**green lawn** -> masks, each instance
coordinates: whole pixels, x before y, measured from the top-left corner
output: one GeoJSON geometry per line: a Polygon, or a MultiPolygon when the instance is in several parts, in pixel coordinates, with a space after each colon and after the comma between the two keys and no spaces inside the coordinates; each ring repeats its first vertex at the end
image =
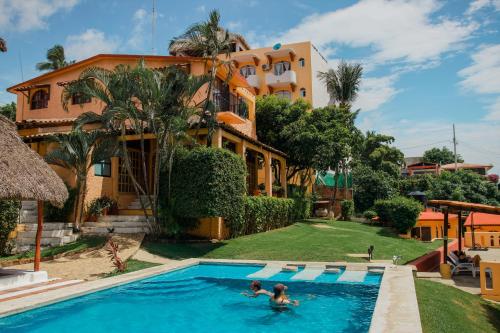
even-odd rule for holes
{"type": "MultiPolygon", "coordinates": [[[[45,249],[41,251],[42,258],[49,257],[63,253],[69,254],[91,248],[104,246],[106,239],[105,237],[95,236],[88,236],[84,237],[80,237],[77,241],[60,246],[53,247],[45,249]]],[[[5,257],[0,257],[0,261],[17,260],[15,259],[34,258],[34,251],[27,251],[27,252],[5,257]]]]}
{"type": "Polygon", "coordinates": [[[369,246],[374,244],[374,259],[392,259],[392,255],[402,255],[402,262],[408,262],[441,246],[441,242],[427,243],[399,238],[390,229],[352,222],[338,221],[310,220],[306,222],[297,223],[288,227],[267,232],[237,238],[216,244],[206,243],[176,244],[147,243],[143,245],[149,252],[166,257],[177,259],[193,257],[237,259],[297,260],[302,261],[361,261],[365,259],[348,257],[347,253],[366,253],[369,246]],[[330,228],[318,228],[312,224],[320,224],[330,228]]]}
{"type": "Polygon", "coordinates": [[[120,272],[116,270],[114,272],[107,274],[104,275],[104,277],[110,277],[119,275],[136,271],[156,266],[160,265],[156,263],[147,262],[133,259],[130,259],[126,262],[127,266],[124,272],[120,272]]]}
{"type": "Polygon", "coordinates": [[[430,281],[419,279],[416,280],[416,288],[421,320],[424,333],[461,332],[459,333],[472,332],[484,333],[491,332],[498,332],[500,327],[500,305],[491,303],[484,300],[479,296],[466,293],[453,287],[430,281]]]}

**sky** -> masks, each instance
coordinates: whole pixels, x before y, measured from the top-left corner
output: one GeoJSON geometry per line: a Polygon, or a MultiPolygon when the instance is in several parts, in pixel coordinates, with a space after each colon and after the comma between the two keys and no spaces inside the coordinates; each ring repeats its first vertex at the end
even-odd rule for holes
{"type": "Polygon", "coordinates": [[[8,52],[0,55],[0,105],[14,100],[14,95],[5,91],[7,87],[39,75],[35,68],[36,63],[44,60],[46,51],[55,44],[64,45],[68,59],[81,60],[98,53],[161,54],[166,56],[169,39],[182,33],[190,24],[206,19],[210,9],[219,9],[224,27],[244,35],[252,47],[270,46],[277,43],[312,41],[329,61],[330,67],[335,67],[341,59],[362,64],[364,68],[363,80],[355,107],[360,109],[357,125],[364,131],[371,130],[395,136],[395,144],[408,156],[420,156],[427,148],[447,146],[452,149],[452,124],[456,125],[457,151],[468,163],[490,163],[495,165],[493,172],[500,173],[500,0],[404,0],[326,1],[284,0],[180,1],[156,0],[156,34],[152,34],[152,0],[99,0],[0,0],[0,36],[7,40],[8,52]]]}

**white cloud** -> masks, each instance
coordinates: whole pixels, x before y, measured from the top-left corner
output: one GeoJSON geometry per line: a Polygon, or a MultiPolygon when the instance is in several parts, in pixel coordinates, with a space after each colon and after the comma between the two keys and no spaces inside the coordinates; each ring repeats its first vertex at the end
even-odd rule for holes
{"type": "Polygon", "coordinates": [[[242,25],[243,25],[241,21],[229,21],[226,26],[229,31],[234,31],[240,29],[241,29],[242,25]]]}
{"type": "Polygon", "coordinates": [[[362,79],[358,97],[353,105],[354,109],[361,109],[362,112],[367,111],[372,111],[378,109],[380,106],[389,101],[400,91],[394,86],[397,79],[397,75],[388,75],[390,76],[378,77],[367,77],[362,79]]]}
{"type": "Polygon", "coordinates": [[[70,59],[74,59],[81,60],[95,55],[101,53],[112,53],[116,51],[119,45],[119,41],[115,38],[106,36],[103,32],[96,29],[88,29],[80,35],[71,35],[67,37],[65,45],[65,52],[69,60],[70,59]]]}
{"type": "Polygon", "coordinates": [[[470,3],[470,4],[466,12],[466,14],[470,15],[484,8],[492,6],[495,10],[500,11],[500,0],[475,0],[470,3]]]}
{"type": "Polygon", "coordinates": [[[46,29],[48,25],[47,19],[58,12],[64,10],[71,10],[80,0],[0,0],[0,29],[14,29],[21,32],[38,29],[46,29]]]}
{"type": "Polygon", "coordinates": [[[132,18],[134,25],[131,35],[127,43],[131,48],[135,49],[139,49],[143,48],[144,44],[145,36],[145,29],[147,24],[150,17],[145,9],[138,9],[134,14],[132,18]]]}
{"type": "Polygon", "coordinates": [[[275,41],[288,42],[310,40],[321,48],[331,47],[331,44],[341,44],[357,48],[369,46],[374,52],[369,61],[379,63],[402,61],[412,63],[419,63],[436,59],[457,47],[468,38],[477,27],[476,23],[464,23],[441,16],[437,18],[433,18],[440,8],[439,2],[435,0],[410,1],[406,0],[365,0],[345,8],[330,12],[311,15],[305,18],[296,26],[272,39],[269,44],[275,41]]]}
{"type": "Polygon", "coordinates": [[[485,118],[488,120],[500,120],[500,44],[495,44],[491,45],[484,45],[479,48],[480,49],[471,55],[472,61],[471,65],[459,71],[458,75],[463,78],[460,84],[464,89],[479,94],[486,94],[495,96],[496,100],[488,108],[488,113],[485,118]]]}
{"type": "Polygon", "coordinates": [[[205,12],[206,10],[206,9],[205,5],[201,5],[197,7],[196,10],[200,12],[205,12]]]}

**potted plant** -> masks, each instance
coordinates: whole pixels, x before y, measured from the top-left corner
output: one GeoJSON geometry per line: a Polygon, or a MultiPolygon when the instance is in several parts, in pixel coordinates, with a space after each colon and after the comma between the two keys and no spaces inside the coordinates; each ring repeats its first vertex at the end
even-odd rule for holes
{"type": "Polygon", "coordinates": [[[99,216],[105,216],[109,214],[116,214],[118,211],[118,206],[116,201],[108,197],[104,196],[104,197],[93,199],[89,204],[86,210],[87,221],[92,222],[96,222],[99,216]]]}

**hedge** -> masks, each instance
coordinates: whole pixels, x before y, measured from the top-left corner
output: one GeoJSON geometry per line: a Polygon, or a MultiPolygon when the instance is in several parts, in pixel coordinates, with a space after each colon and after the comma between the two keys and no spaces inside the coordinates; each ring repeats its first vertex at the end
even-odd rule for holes
{"type": "Polygon", "coordinates": [[[245,198],[245,210],[242,228],[236,232],[236,234],[245,235],[267,231],[287,226],[293,223],[293,214],[295,202],[291,199],[278,198],[265,196],[250,196],[245,198]]]}
{"type": "Polygon", "coordinates": [[[401,233],[405,233],[416,224],[418,218],[420,213],[423,209],[421,203],[413,199],[399,196],[391,199],[383,200],[379,200],[375,202],[375,209],[381,221],[389,223],[401,233]]]}
{"type": "Polygon", "coordinates": [[[351,200],[343,200],[341,203],[341,216],[342,220],[346,221],[350,220],[354,212],[354,202],[351,200]]]}
{"type": "Polygon", "coordinates": [[[294,200],[294,206],[292,212],[292,220],[303,220],[309,218],[311,214],[312,206],[312,201],[311,196],[307,193],[306,189],[296,185],[290,184],[288,186],[288,197],[294,200]]]}
{"type": "Polygon", "coordinates": [[[19,217],[20,203],[19,201],[11,200],[0,200],[0,256],[10,255],[12,249],[12,245],[8,238],[9,234],[15,229],[19,217]]]}
{"type": "Polygon", "coordinates": [[[173,212],[175,217],[181,219],[195,219],[205,217],[224,217],[231,229],[233,224],[236,230],[240,228],[244,212],[246,188],[246,165],[242,158],[228,150],[217,148],[198,147],[191,150],[178,154],[175,160],[172,173],[172,190],[173,212]]]}

